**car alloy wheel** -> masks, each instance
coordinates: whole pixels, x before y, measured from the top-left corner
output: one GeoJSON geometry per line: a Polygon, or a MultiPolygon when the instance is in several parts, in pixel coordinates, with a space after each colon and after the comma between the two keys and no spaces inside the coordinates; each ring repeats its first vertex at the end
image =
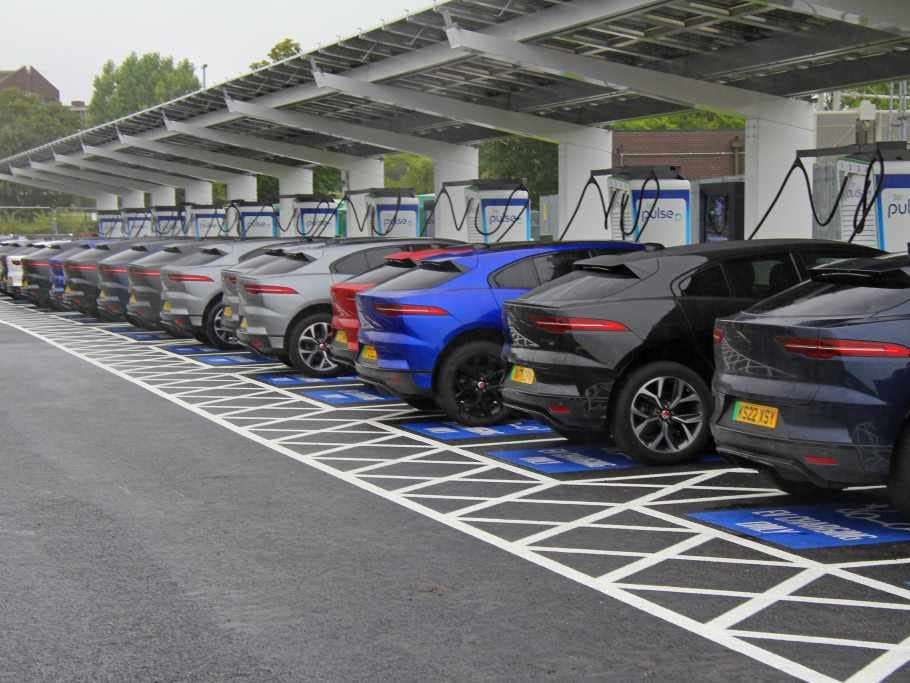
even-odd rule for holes
{"type": "Polygon", "coordinates": [[[224,306],[220,305],[214,310],[212,321],[212,329],[214,337],[225,346],[232,346],[237,342],[231,332],[225,327],[224,320],[224,306]]]}
{"type": "Polygon", "coordinates": [[[705,452],[711,438],[707,422],[712,409],[712,396],[705,380],[689,367],[670,361],[659,361],[636,369],[623,379],[611,407],[612,431],[617,445],[627,454],[643,462],[656,465],[668,465],[688,462],[705,452]]]}
{"type": "Polygon", "coordinates": [[[637,391],[631,405],[630,416],[633,431],[642,444],[650,450],[660,453],[680,453],[693,444],[704,427],[704,408],[696,390],[688,383],[677,377],[660,376],[648,382],[637,391]]]}
{"type": "Polygon", "coordinates": [[[298,338],[297,345],[299,356],[307,368],[320,374],[335,370],[338,365],[330,359],[328,347],[330,341],[331,329],[328,322],[318,321],[306,326],[298,338]]]}
{"type": "Polygon", "coordinates": [[[506,366],[500,357],[501,345],[485,338],[463,344],[446,354],[438,373],[436,384],[436,402],[451,418],[467,426],[485,426],[494,424],[506,418],[510,411],[502,404],[501,388],[506,372],[506,366]]]}

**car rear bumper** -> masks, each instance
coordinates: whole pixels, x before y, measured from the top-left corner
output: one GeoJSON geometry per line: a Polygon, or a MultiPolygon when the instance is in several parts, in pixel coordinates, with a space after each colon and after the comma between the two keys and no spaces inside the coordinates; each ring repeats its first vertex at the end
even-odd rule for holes
{"type": "Polygon", "coordinates": [[[238,343],[261,355],[273,356],[278,356],[285,353],[284,342],[284,337],[272,337],[247,330],[237,328],[234,333],[238,343]]]}
{"type": "Polygon", "coordinates": [[[880,446],[853,446],[778,438],[744,432],[713,424],[712,429],[718,452],[739,462],[762,468],[775,470],[784,479],[799,481],[808,481],[822,488],[844,485],[858,485],[879,484],[887,479],[890,465],[891,448],[880,446]],[[806,457],[830,459],[837,464],[812,464],[806,461],[806,457]]]}
{"type": "Polygon", "coordinates": [[[563,392],[554,392],[528,391],[521,385],[508,378],[502,388],[503,403],[512,410],[531,415],[547,423],[559,432],[603,432],[607,430],[607,402],[592,402],[578,395],[576,388],[565,386],[563,392]]]}
{"type": "Polygon", "coordinates": [[[372,364],[355,362],[354,366],[358,375],[366,382],[380,387],[398,396],[410,398],[433,397],[432,373],[419,373],[384,369],[372,364]]]}
{"type": "Polygon", "coordinates": [[[335,362],[348,368],[354,369],[356,359],[358,354],[359,348],[352,350],[348,344],[344,343],[338,343],[333,340],[329,346],[329,351],[332,358],[335,362]]]}

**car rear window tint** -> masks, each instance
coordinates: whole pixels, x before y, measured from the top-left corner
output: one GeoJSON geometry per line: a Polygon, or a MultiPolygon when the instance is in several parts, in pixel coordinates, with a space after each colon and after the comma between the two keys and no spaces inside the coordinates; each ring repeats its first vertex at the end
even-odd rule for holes
{"type": "Polygon", "coordinates": [[[726,280],[720,266],[714,265],[698,271],[692,275],[683,279],[679,285],[680,294],[684,297],[701,297],[722,298],[730,296],[730,291],[726,280]]]}
{"type": "Polygon", "coordinates": [[[353,277],[345,281],[349,283],[360,284],[379,284],[385,282],[393,277],[397,277],[409,271],[414,266],[396,265],[387,264],[353,277]]]}
{"type": "Polygon", "coordinates": [[[387,291],[397,291],[426,289],[436,287],[461,275],[461,271],[453,270],[432,269],[419,267],[405,271],[402,275],[386,281],[373,288],[370,292],[387,291]]]}
{"type": "Polygon", "coordinates": [[[893,308],[910,300],[910,289],[897,289],[881,287],[859,286],[840,282],[806,281],[798,286],[763,301],[750,308],[749,313],[812,318],[819,318],[829,316],[858,316],[869,315],[893,308]]]}
{"type": "Polygon", "coordinates": [[[541,286],[534,290],[532,299],[536,303],[556,303],[570,301],[579,301],[602,300],[618,294],[640,282],[639,278],[627,270],[619,269],[614,271],[577,270],[541,286]]]}
{"type": "Polygon", "coordinates": [[[189,254],[184,257],[179,259],[178,266],[197,266],[209,264],[223,257],[223,253],[213,253],[206,251],[197,251],[197,252],[189,254]]]}
{"type": "Polygon", "coordinates": [[[361,251],[346,256],[339,259],[332,264],[331,269],[334,273],[353,275],[359,274],[369,269],[365,254],[361,251]]]}
{"type": "Polygon", "coordinates": [[[800,282],[800,278],[788,253],[769,256],[740,258],[726,261],[723,265],[728,281],[732,287],[734,297],[759,300],[778,293],[800,282]]]}

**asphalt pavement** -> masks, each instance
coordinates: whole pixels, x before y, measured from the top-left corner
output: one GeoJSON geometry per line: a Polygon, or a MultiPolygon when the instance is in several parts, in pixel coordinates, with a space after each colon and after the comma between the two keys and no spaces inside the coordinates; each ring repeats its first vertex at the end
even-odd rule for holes
{"type": "Polygon", "coordinates": [[[783,680],[786,676],[759,663],[259,445],[26,334],[0,325],[2,400],[0,418],[0,680],[261,681],[338,680],[674,680],[697,673],[698,680],[783,680]]]}

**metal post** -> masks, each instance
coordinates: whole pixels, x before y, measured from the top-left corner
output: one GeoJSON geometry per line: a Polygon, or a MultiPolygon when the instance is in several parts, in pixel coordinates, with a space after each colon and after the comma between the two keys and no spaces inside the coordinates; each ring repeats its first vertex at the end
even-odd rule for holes
{"type": "Polygon", "coordinates": [[[57,208],[56,206],[52,208],[52,221],[53,235],[59,235],[59,228],[57,218],[57,208]]]}
{"type": "Polygon", "coordinates": [[[906,122],[907,110],[907,81],[905,80],[900,82],[899,91],[899,100],[900,114],[899,118],[900,122],[900,141],[907,141],[907,126],[906,122]]]}

